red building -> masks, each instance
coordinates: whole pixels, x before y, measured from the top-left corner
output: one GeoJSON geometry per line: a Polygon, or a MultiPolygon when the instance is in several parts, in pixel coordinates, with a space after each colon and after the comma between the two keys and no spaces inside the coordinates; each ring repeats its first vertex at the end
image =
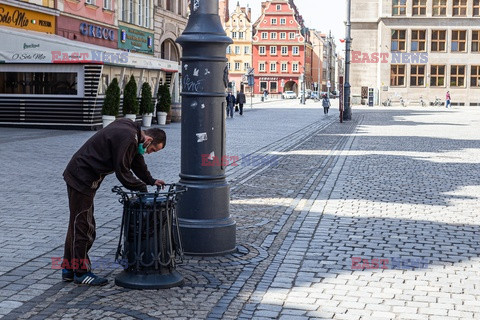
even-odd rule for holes
{"type": "Polygon", "coordinates": [[[252,51],[253,55],[253,68],[255,68],[255,84],[254,93],[259,94],[266,90],[271,94],[281,93],[285,91],[293,91],[300,95],[303,86],[302,79],[306,79],[305,87],[310,90],[312,78],[311,72],[312,52],[312,46],[310,42],[308,29],[304,25],[303,19],[292,0],[274,0],[263,2],[261,15],[253,27],[252,51]]]}

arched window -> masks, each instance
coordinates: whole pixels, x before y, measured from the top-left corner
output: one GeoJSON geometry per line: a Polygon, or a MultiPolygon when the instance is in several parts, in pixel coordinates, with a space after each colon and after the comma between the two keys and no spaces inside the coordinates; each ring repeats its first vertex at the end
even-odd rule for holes
{"type": "Polygon", "coordinates": [[[167,60],[179,62],[179,56],[176,45],[175,44],[172,40],[168,39],[161,44],[161,58],[167,60]]]}

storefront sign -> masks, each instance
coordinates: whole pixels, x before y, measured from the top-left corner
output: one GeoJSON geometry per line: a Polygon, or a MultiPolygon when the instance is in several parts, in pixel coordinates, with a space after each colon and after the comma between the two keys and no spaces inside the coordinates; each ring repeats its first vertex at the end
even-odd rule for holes
{"type": "Polygon", "coordinates": [[[137,52],[150,54],[154,54],[153,33],[151,33],[129,27],[123,26],[119,26],[119,36],[118,47],[122,49],[128,50],[133,52],[137,52]]]}
{"type": "Polygon", "coordinates": [[[115,32],[114,30],[98,26],[89,24],[82,22],[80,25],[80,30],[81,34],[85,36],[103,39],[113,41],[115,41],[115,32]]]}
{"type": "Polygon", "coordinates": [[[38,12],[22,9],[16,7],[0,4],[0,25],[4,26],[49,33],[55,33],[55,17],[53,16],[38,12]]]}

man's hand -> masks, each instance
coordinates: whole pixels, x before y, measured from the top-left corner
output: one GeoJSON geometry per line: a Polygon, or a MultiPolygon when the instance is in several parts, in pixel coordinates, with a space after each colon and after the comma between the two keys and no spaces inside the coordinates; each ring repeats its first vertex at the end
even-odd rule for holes
{"type": "Polygon", "coordinates": [[[157,186],[161,186],[162,190],[164,188],[165,184],[166,183],[162,180],[160,180],[156,179],[154,184],[157,186]]]}

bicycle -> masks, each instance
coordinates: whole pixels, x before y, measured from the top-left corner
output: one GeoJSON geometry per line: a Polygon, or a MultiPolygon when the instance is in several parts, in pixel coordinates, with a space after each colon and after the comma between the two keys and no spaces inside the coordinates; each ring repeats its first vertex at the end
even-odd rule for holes
{"type": "Polygon", "coordinates": [[[385,106],[391,106],[391,99],[390,98],[386,98],[388,99],[384,101],[381,103],[385,106]]]}
{"type": "Polygon", "coordinates": [[[443,103],[440,98],[435,97],[435,102],[432,104],[435,106],[442,106],[443,104],[443,103]]]}
{"type": "Polygon", "coordinates": [[[406,104],[403,98],[401,96],[400,98],[400,102],[403,107],[406,107],[406,104]]]}

